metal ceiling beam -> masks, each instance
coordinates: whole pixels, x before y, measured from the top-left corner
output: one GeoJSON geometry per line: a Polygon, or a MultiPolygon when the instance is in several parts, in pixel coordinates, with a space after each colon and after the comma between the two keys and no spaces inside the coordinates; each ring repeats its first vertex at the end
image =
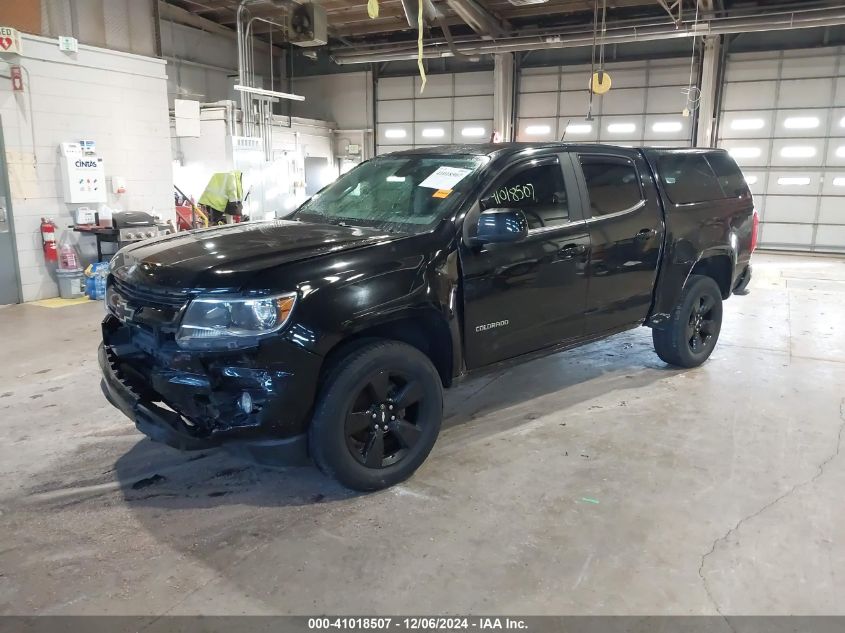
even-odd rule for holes
{"type": "Polygon", "coordinates": [[[500,37],[506,34],[510,29],[510,25],[501,21],[475,0],[446,0],[449,7],[469,26],[479,35],[486,36],[500,37]]]}
{"type": "MultiPolygon", "coordinates": [[[[605,43],[612,44],[739,33],[798,29],[845,25],[845,7],[832,9],[811,9],[705,19],[695,25],[690,21],[685,21],[678,27],[671,23],[638,26],[632,25],[617,27],[610,24],[604,37],[605,43]]],[[[495,42],[479,38],[457,42],[456,49],[459,53],[490,54],[546,49],[583,47],[592,45],[592,30],[563,33],[549,29],[535,35],[525,36],[511,36],[495,42]]],[[[350,51],[337,50],[332,52],[333,61],[340,64],[385,62],[416,59],[416,49],[404,45],[380,50],[362,49],[350,51]]],[[[442,42],[427,44],[422,55],[426,58],[454,57],[454,52],[442,42]]]]}

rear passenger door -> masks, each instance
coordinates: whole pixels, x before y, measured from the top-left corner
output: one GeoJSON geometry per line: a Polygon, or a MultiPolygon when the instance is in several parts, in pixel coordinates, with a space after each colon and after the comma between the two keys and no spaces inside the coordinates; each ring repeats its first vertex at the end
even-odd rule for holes
{"type": "Polygon", "coordinates": [[[645,320],[650,307],[656,278],[664,229],[661,209],[653,181],[643,159],[637,154],[605,148],[578,150],[577,161],[581,168],[579,178],[586,210],[591,244],[591,256],[588,269],[588,295],[585,316],[585,331],[587,335],[604,332],[645,320]]]}

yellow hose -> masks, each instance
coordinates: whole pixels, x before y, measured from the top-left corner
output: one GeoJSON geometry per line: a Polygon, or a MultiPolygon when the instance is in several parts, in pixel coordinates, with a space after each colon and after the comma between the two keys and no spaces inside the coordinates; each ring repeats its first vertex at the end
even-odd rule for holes
{"type": "Polygon", "coordinates": [[[421,84],[420,93],[423,93],[427,80],[423,62],[423,37],[424,15],[424,0],[418,0],[419,4],[418,19],[418,64],[421,80],[421,84]]]}

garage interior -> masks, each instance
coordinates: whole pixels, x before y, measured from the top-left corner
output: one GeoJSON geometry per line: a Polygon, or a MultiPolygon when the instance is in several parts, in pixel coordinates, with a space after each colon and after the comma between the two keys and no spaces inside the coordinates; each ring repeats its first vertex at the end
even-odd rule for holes
{"type": "Polygon", "coordinates": [[[314,4],[288,0],[23,0],[0,7],[0,335],[5,359],[0,374],[0,615],[480,614],[567,615],[845,615],[845,513],[839,501],[845,478],[841,453],[845,410],[845,11],[840,1],[661,0],[319,0],[314,4]],[[205,226],[198,202],[214,174],[241,172],[248,222],[281,219],[326,185],[367,159],[392,152],[448,144],[558,142],[725,148],[741,167],[761,220],[748,294],[727,299],[720,340],[708,362],[693,370],[671,369],[655,355],[647,328],[467,380],[445,393],[445,420],[433,453],[410,480],[378,493],[354,494],[310,467],[268,468],[216,451],[182,453],[148,440],[102,396],[97,356],[104,305],[81,294],[81,284],[96,295],[96,266],[120,246],[156,234],[205,226]],[[92,160],[99,185],[77,190],[67,164],[92,160]],[[118,221],[129,211],[150,217],[131,237],[118,221]],[[588,89],[595,71],[612,78],[609,92],[588,89]],[[50,258],[44,224],[54,227],[58,262],[50,258]]]}

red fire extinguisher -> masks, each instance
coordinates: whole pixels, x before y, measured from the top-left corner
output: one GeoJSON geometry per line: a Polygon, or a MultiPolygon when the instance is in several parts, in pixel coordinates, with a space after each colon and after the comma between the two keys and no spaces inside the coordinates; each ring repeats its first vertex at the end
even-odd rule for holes
{"type": "Polygon", "coordinates": [[[58,262],[58,255],[56,239],[56,224],[51,220],[46,218],[42,218],[40,227],[45,259],[49,262],[58,262]]]}

